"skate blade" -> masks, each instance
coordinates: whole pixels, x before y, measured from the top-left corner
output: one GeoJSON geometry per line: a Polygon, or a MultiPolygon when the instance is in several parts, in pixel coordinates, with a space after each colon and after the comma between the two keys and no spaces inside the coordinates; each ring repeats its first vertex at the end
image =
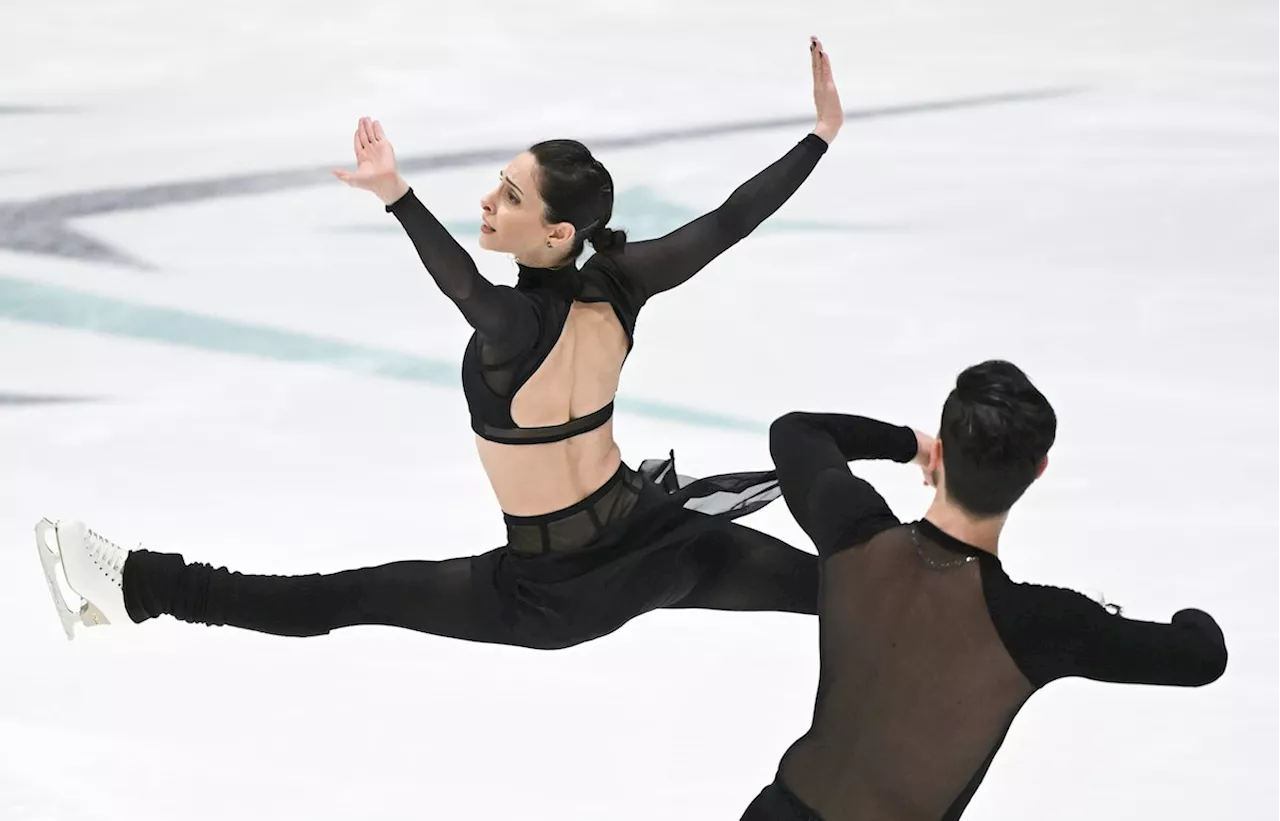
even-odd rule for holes
{"type": "Polygon", "coordinates": [[[57,537],[56,524],[43,518],[35,527],[38,550],[49,590],[54,601],[55,607],[68,640],[74,640],[77,623],[87,626],[92,626],[110,623],[97,607],[83,600],[79,611],[72,610],[68,605],[58,584],[56,570],[61,563],[60,546],[57,537]],[[51,550],[49,544],[58,545],[58,553],[51,550]]]}

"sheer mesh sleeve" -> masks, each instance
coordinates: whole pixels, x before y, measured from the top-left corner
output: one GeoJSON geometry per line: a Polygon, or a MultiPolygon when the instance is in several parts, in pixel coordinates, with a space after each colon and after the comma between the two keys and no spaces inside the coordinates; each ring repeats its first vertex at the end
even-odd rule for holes
{"type": "Polygon", "coordinates": [[[512,288],[491,283],[480,274],[473,260],[410,189],[403,197],[385,208],[401,223],[410,238],[422,262],[442,292],[455,303],[470,326],[499,350],[506,351],[532,345],[537,335],[537,309],[528,297],[512,288]]]}
{"type": "Polygon", "coordinates": [[[777,470],[783,497],[792,515],[813,541],[820,555],[825,556],[843,547],[863,543],[881,531],[901,524],[883,498],[868,482],[853,475],[847,463],[854,460],[889,459],[902,463],[910,462],[918,452],[914,430],[863,417],[837,414],[792,412],[774,421],[770,429],[770,451],[777,470]]]}
{"type": "Polygon", "coordinates": [[[1019,663],[1038,686],[1058,678],[1077,676],[1099,681],[1176,686],[1201,686],[1215,681],[1225,671],[1227,652],[1222,631],[1212,617],[1200,610],[1186,609],[1175,614],[1170,623],[1137,621],[1109,612],[1102,605],[1075,591],[1031,585],[1018,585],[1024,590],[1011,649],[1019,663]]]}
{"type": "Polygon", "coordinates": [[[626,244],[618,254],[611,254],[628,277],[639,284],[646,297],[674,288],[692,277],[719,255],[744,238],[783,205],[807,178],[828,148],[828,143],[814,134],[809,134],[782,157],[734,191],[720,207],[660,238],[626,244]]]}

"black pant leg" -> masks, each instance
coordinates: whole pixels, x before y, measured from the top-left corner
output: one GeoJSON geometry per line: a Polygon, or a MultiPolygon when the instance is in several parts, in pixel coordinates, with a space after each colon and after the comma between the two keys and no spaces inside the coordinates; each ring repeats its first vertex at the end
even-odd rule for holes
{"type": "Polygon", "coordinates": [[[359,625],[388,625],[441,636],[481,642],[522,644],[522,626],[510,602],[496,584],[497,552],[440,561],[405,561],[333,573],[291,576],[249,575],[186,561],[179,555],[139,551],[132,552],[124,567],[124,593],[129,614],[136,622],[166,614],[187,622],[236,627],[275,635],[299,637],[324,635],[337,628],[359,625]]]}
{"type": "Polygon", "coordinates": [[[819,581],[818,557],[794,547],[774,537],[734,522],[696,537],[686,553],[686,561],[697,567],[698,581],[688,593],[667,607],[743,611],[772,611],[816,615],[819,581]]]}

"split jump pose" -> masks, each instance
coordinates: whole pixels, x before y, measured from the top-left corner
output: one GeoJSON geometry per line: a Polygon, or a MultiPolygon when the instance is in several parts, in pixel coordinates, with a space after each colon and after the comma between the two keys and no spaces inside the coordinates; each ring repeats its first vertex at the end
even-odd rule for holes
{"type": "Polygon", "coordinates": [[[725,474],[688,482],[677,476],[672,459],[645,461],[635,471],[624,462],[612,434],[613,400],[641,307],[650,299],[681,284],[750,233],[787,201],[812,172],[844,122],[827,55],[815,37],[810,42],[816,126],[780,158],[738,188],[719,208],[658,239],[627,244],[624,233],[608,228],[615,192],[610,174],[581,143],[566,139],[538,143],[512,160],[482,202],[481,247],[514,255],[520,270],[515,287],[491,284],[397,172],[394,152],[379,122],[362,118],[355,135],[356,170],[333,172],[341,181],[375,193],[404,228],[429,274],[474,330],[462,358],[462,381],[481,460],[504,514],[508,543],[487,553],[440,561],[410,560],[334,573],[293,576],[247,575],[186,560],[181,554],[123,549],[77,522],[37,524],[39,547],[69,638],[76,622],[128,624],[167,614],[186,622],[231,626],[284,636],[314,636],[352,625],[387,625],[467,640],[549,649],[568,647],[612,632],[636,616],[660,607],[817,613],[817,557],[734,521],[779,497],[774,470],[725,474]],[[85,601],[78,613],[66,606],[52,578],[60,560],[71,588],[85,601]],[[597,251],[579,268],[576,262],[588,240],[597,251]]]}

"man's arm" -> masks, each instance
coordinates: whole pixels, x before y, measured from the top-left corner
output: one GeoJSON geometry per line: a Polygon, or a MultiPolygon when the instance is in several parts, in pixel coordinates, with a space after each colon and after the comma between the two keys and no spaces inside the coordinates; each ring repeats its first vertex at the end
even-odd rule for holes
{"type": "Polygon", "coordinates": [[[773,422],[770,429],[770,449],[785,501],[797,522],[811,538],[822,557],[844,548],[864,543],[874,535],[900,523],[878,492],[866,481],[852,474],[847,463],[854,460],[887,459],[906,464],[920,457],[922,438],[913,430],[860,416],[799,412],[785,414],[773,422]]]}

